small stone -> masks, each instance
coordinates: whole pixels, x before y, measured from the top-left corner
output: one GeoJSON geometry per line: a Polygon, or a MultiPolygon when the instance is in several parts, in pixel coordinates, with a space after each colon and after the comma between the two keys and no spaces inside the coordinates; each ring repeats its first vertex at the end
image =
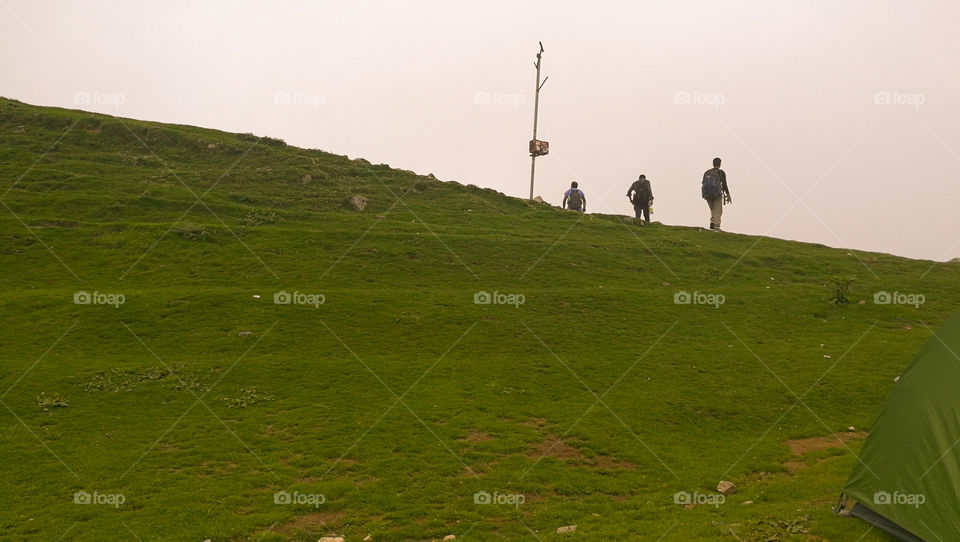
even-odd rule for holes
{"type": "Polygon", "coordinates": [[[732,495],[736,493],[736,486],[732,483],[728,481],[720,481],[717,487],[717,491],[724,495],[732,495]]]}
{"type": "Polygon", "coordinates": [[[559,527],[556,532],[559,534],[566,533],[575,532],[577,527],[576,525],[569,525],[567,526],[559,527]]]}
{"type": "Polygon", "coordinates": [[[662,282],[662,286],[670,286],[670,283],[668,282],[662,282]]]}
{"type": "Polygon", "coordinates": [[[444,541],[451,541],[456,540],[456,536],[452,534],[450,534],[441,539],[444,541]]]}
{"type": "Polygon", "coordinates": [[[322,537],[318,539],[318,542],[344,542],[344,538],[342,537],[322,537]]]}
{"type": "Polygon", "coordinates": [[[302,184],[307,184],[311,182],[313,177],[309,174],[307,174],[303,176],[301,180],[302,184]]]}
{"type": "Polygon", "coordinates": [[[742,502],[742,505],[749,505],[753,504],[753,501],[749,500],[742,502]]]}
{"type": "Polygon", "coordinates": [[[899,382],[900,378],[900,376],[898,376],[893,379],[894,383],[899,382]]]}
{"type": "Polygon", "coordinates": [[[543,198],[541,196],[537,196],[533,198],[533,201],[537,203],[543,204],[544,202],[543,198]]]}
{"type": "Polygon", "coordinates": [[[830,360],[831,356],[827,354],[826,353],[823,357],[830,360]]]}
{"type": "Polygon", "coordinates": [[[848,429],[848,431],[853,432],[855,431],[855,427],[853,426],[849,426],[848,429]]]}
{"type": "Polygon", "coordinates": [[[241,336],[247,336],[251,335],[252,332],[250,331],[240,331],[238,335],[241,336]]]}
{"type": "Polygon", "coordinates": [[[860,300],[858,303],[858,305],[864,305],[866,304],[866,300],[860,300]]]}
{"type": "Polygon", "coordinates": [[[373,540],[372,535],[369,534],[363,538],[362,541],[365,542],[370,542],[373,540]]]}
{"type": "Polygon", "coordinates": [[[596,517],[601,517],[601,515],[597,513],[592,513],[591,516],[596,517]]]}
{"type": "Polygon", "coordinates": [[[376,215],[375,218],[379,220],[382,220],[386,218],[385,215],[376,215]]]}
{"type": "Polygon", "coordinates": [[[26,126],[20,125],[13,129],[13,133],[26,133],[26,131],[25,127],[26,126]]]}
{"type": "Polygon", "coordinates": [[[213,149],[217,148],[217,144],[213,143],[209,143],[207,147],[209,149],[213,149]]]}

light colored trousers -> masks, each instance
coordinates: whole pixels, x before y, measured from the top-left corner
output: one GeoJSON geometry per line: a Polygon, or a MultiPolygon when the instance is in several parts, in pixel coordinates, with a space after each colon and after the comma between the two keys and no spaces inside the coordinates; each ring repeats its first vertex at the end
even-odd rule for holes
{"type": "Polygon", "coordinates": [[[707,203],[711,211],[711,223],[714,224],[715,228],[720,228],[723,205],[723,195],[714,198],[706,199],[707,203]]]}

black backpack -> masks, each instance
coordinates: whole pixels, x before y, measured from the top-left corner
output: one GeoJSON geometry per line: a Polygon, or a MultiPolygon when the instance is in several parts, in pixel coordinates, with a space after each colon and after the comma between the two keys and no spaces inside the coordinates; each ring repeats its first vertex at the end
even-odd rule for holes
{"type": "Polygon", "coordinates": [[[570,209],[574,209],[578,210],[582,208],[583,204],[583,196],[582,192],[578,189],[571,189],[568,198],[568,206],[570,209]]]}
{"type": "Polygon", "coordinates": [[[704,173],[702,183],[701,192],[703,199],[712,199],[720,196],[722,192],[722,188],[719,168],[711,168],[704,173]]]}

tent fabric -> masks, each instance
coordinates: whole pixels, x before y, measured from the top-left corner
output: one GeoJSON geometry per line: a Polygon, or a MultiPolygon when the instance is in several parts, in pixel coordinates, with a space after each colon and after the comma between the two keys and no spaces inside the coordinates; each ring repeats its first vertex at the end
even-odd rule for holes
{"type": "Polygon", "coordinates": [[[960,539],[960,313],[950,318],[924,345],[893,387],[872,428],[844,489],[845,493],[868,509],[917,537],[929,541],[960,539]]]}
{"type": "Polygon", "coordinates": [[[915,536],[894,523],[859,503],[856,503],[850,511],[850,515],[857,517],[867,522],[876,528],[886,533],[903,542],[924,542],[923,540],[915,536]]]}

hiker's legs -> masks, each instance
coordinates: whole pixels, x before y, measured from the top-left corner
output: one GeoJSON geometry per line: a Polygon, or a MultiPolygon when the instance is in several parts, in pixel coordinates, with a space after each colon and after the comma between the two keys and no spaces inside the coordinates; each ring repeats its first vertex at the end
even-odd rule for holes
{"type": "Polygon", "coordinates": [[[636,219],[641,219],[642,215],[642,208],[640,205],[636,204],[634,206],[636,219]]]}
{"type": "Polygon", "coordinates": [[[720,229],[723,203],[722,197],[716,197],[709,200],[711,211],[711,222],[714,226],[715,229],[720,229]]]}
{"type": "MultiPolygon", "coordinates": [[[[650,223],[649,210],[649,206],[645,206],[641,208],[641,209],[645,222],[649,224],[650,223]]],[[[638,212],[638,214],[638,220],[640,217],[638,212]]]]}

